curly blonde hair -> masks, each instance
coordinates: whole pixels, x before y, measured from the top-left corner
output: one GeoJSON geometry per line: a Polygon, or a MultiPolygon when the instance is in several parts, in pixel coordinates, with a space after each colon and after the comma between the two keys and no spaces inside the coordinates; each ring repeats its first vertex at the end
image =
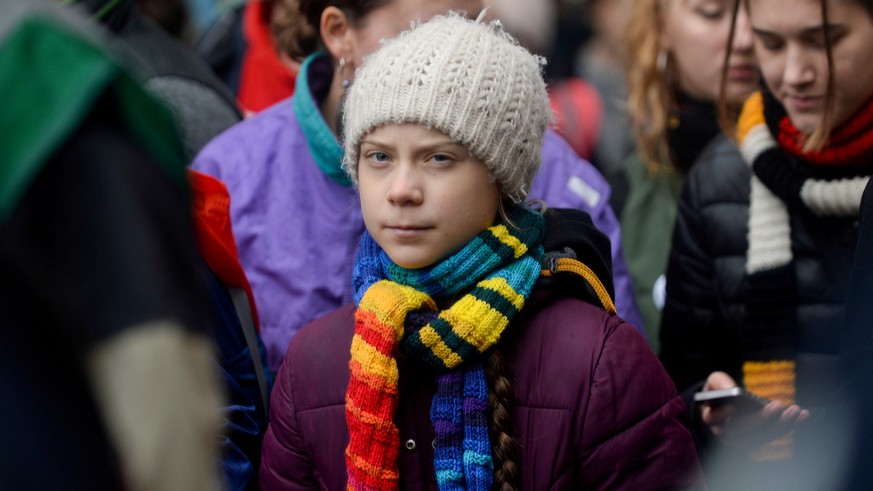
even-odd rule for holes
{"type": "Polygon", "coordinates": [[[639,154],[650,171],[656,172],[664,166],[672,166],[672,160],[668,142],[671,109],[675,103],[670,78],[674,68],[668,58],[666,67],[659,68],[658,59],[661,49],[659,43],[664,26],[662,18],[666,0],[635,0],[627,22],[626,41],[626,70],[628,90],[628,109],[639,154]]]}

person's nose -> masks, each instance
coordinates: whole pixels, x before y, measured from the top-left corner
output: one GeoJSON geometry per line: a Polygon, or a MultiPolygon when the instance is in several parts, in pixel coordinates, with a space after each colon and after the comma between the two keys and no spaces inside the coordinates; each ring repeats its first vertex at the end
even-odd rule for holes
{"type": "Polygon", "coordinates": [[[415,205],[420,204],[423,198],[423,181],[420,170],[413,164],[406,163],[402,163],[395,168],[389,177],[390,181],[386,198],[390,203],[401,206],[415,205]]]}
{"type": "Polygon", "coordinates": [[[753,33],[748,16],[744,8],[740,7],[737,14],[734,36],[732,44],[732,51],[744,54],[753,54],[754,50],[754,44],[753,33]]]}
{"type": "Polygon", "coordinates": [[[783,71],[783,83],[796,88],[805,86],[813,83],[816,78],[816,70],[813,56],[805,49],[796,45],[790,44],[786,48],[786,52],[785,65],[783,71]]]}

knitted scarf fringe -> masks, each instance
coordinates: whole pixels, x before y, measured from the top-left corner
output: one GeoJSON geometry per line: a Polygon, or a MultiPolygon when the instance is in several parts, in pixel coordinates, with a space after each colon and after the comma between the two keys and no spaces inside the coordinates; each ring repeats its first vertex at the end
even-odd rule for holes
{"type": "Polygon", "coordinates": [[[522,308],[540,272],[544,221],[538,213],[522,207],[513,207],[510,218],[518,225],[512,231],[500,223],[481,233],[459,252],[430,268],[419,270],[405,270],[392,262],[366,232],[362,238],[353,279],[358,304],[350,363],[351,376],[346,399],[346,416],[350,437],[346,453],[349,490],[398,489],[399,432],[393,420],[397,409],[399,373],[395,356],[398,348],[410,357],[426,364],[438,373],[438,392],[431,407],[431,418],[436,432],[435,467],[440,489],[490,489],[493,471],[487,423],[487,388],[481,363],[463,363],[474,359],[497,342],[514,315],[522,308]],[[464,292],[463,296],[419,329],[410,324],[420,310],[438,311],[436,298],[445,299],[464,292]]]}

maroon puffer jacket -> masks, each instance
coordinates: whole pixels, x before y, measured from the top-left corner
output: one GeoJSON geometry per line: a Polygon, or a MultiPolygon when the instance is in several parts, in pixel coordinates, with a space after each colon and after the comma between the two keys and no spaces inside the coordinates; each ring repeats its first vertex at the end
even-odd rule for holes
{"type": "MultiPolygon", "coordinates": [[[[513,415],[521,450],[521,472],[522,490],[632,489],[674,489],[691,487],[700,481],[700,471],[691,436],[680,420],[685,407],[660,363],[637,331],[621,319],[576,298],[557,298],[541,294],[532,297],[504,335],[501,344],[512,371],[516,405],[513,415]]],[[[309,325],[293,338],[272,392],[271,422],[264,441],[260,478],[262,489],[344,489],[347,481],[344,453],[348,440],[344,401],[348,381],[354,307],[347,306],[309,325]]],[[[433,376],[400,359],[400,397],[397,421],[401,439],[400,470],[402,490],[437,489],[433,464],[433,431],[428,415],[435,387],[433,376]]]]}

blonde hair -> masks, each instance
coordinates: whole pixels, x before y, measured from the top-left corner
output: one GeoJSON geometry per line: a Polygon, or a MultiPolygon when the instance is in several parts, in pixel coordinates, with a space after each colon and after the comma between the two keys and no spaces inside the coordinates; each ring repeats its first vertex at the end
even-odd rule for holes
{"type": "Polygon", "coordinates": [[[666,0],[636,0],[632,5],[627,25],[626,38],[626,70],[628,90],[628,110],[631,120],[633,133],[640,156],[651,172],[656,172],[664,166],[672,166],[672,159],[668,141],[668,132],[670,124],[670,114],[674,101],[670,78],[674,68],[668,57],[666,67],[659,68],[660,40],[664,26],[663,17],[666,0]]]}

